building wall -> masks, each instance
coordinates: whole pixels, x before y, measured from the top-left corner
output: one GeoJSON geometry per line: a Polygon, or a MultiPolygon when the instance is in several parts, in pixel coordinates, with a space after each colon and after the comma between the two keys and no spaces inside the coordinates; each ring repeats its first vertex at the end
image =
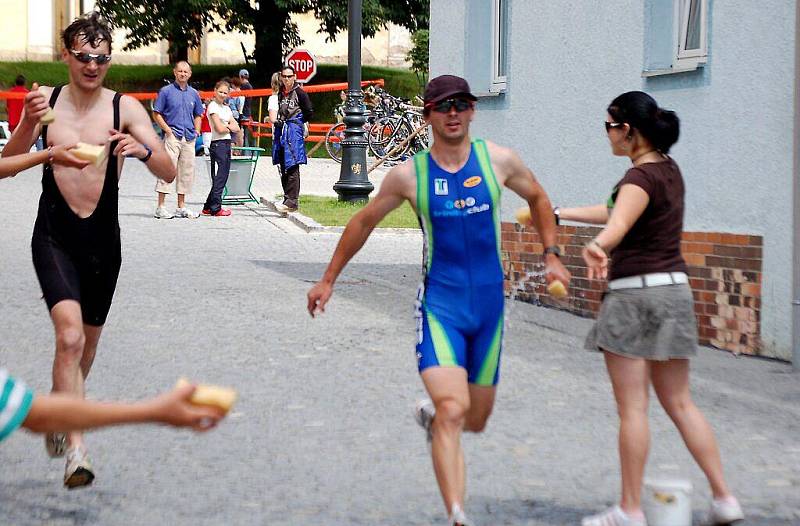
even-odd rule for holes
{"type": "MultiPolygon", "coordinates": [[[[685,229],[690,232],[714,232],[763,237],[760,353],[791,358],[792,164],[795,2],[752,3],[746,0],[711,0],[709,7],[709,57],[706,66],[695,72],[642,79],[648,19],[645,15],[646,0],[532,2],[517,0],[510,3],[508,89],[502,96],[481,98],[473,134],[515,146],[537,175],[555,204],[568,206],[601,203],[630,164],[626,159],[611,157],[602,123],[607,105],[616,95],[632,89],[650,92],[661,106],[675,110],[682,119],[681,138],[671,152],[682,168],[687,185],[685,229]]],[[[451,37],[466,32],[473,0],[431,0],[431,75],[464,72],[465,41],[451,37]]],[[[503,218],[510,221],[521,200],[507,192],[503,202],[503,218]]]]}

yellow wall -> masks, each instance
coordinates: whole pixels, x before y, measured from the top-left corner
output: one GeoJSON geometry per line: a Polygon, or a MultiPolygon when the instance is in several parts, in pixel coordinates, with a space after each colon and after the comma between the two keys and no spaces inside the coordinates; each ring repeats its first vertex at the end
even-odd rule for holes
{"type": "Polygon", "coordinates": [[[27,2],[16,0],[0,0],[0,33],[0,55],[6,60],[21,60],[25,59],[28,36],[27,32],[28,20],[28,9],[27,2]]]}

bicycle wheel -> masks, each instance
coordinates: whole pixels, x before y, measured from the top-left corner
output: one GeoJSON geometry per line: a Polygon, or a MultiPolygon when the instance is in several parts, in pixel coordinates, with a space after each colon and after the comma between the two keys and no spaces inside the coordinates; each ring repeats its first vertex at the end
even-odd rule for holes
{"type": "Polygon", "coordinates": [[[394,151],[399,144],[408,136],[404,131],[403,121],[399,117],[393,116],[387,116],[376,120],[370,128],[368,136],[368,146],[375,156],[381,158],[385,157],[390,161],[396,161],[401,157],[403,152],[399,151],[394,151]]]}
{"type": "Polygon", "coordinates": [[[343,122],[331,127],[327,133],[325,139],[325,146],[329,156],[337,162],[341,164],[342,154],[342,147],[341,142],[344,138],[344,133],[346,126],[343,122]]]}

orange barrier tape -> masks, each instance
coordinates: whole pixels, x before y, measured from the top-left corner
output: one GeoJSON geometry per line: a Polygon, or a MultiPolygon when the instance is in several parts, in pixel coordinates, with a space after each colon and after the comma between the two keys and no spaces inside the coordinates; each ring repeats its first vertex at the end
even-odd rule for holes
{"type": "MultiPolygon", "coordinates": [[[[326,84],[303,86],[303,90],[307,93],[329,92],[345,90],[349,87],[347,83],[331,83],[326,84]]],[[[232,91],[229,96],[260,97],[272,95],[272,89],[255,89],[251,90],[232,91]]],[[[157,92],[136,92],[132,93],[123,93],[138,100],[155,100],[157,96],[157,92]]],[[[26,93],[0,91],[0,100],[9,100],[24,99],[26,93]]],[[[360,86],[373,85],[384,86],[384,79],[375,79],[377,80],[362,81],[360,86]]],[[[206,99],[213,99],[214,91],[199,91],[201,98],[206,99]]]]}

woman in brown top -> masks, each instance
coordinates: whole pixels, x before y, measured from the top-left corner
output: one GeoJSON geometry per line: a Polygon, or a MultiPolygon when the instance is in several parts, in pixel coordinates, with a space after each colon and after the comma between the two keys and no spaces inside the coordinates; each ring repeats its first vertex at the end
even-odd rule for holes
{"type": "Polygon", "coordinates": [[[648,406],[649,387],[651,383],[659,401],[680,432],[690,452],[708,478],[713,496],[709,519],[712,524],[724,524],[743,518],[741,508],[725,483],[719,452],[711,427],[691,399],[689,387],[689,357],[696,354],[697,332],[692,293],[688,285],[687,268],[680,251],[684,206],[684,185],[679,166],[666,154],[679,137],[679,121],[674,112],[661,109],[652,97],[642,92],[627,92],[618,97],[609,105],[605,125],[613,155],[629,157],[633,165],[614,188],[607,203],[588,207],[555,209],[561,219],[606,226],[582,251],[590,279],[610,279],[596,323],[587,338],[586,348],[603,352],[620,416],[619,445],[622,481],[621,503],[595,516],[583,518],[583,526],[647,526],[641,506],[641,486],[649,447],[648,406]]]}

